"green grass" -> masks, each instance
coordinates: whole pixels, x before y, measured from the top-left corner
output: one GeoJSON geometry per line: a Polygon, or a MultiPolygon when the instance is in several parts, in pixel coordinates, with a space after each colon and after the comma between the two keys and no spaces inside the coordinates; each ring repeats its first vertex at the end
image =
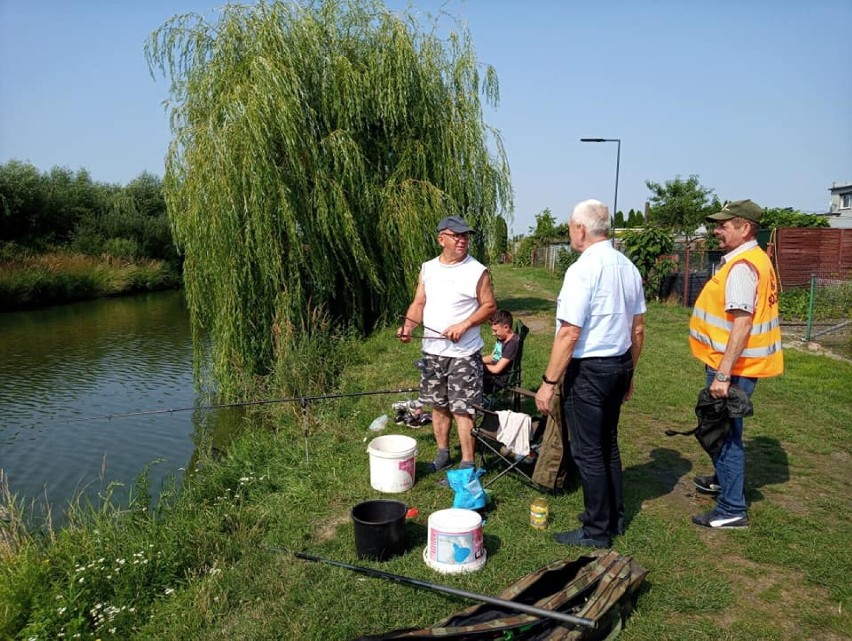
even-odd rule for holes
{"type": "MultiPolygon", "coordinates": [[[[367,425],[403,395],[343,399],[311,405],[305,418],[297,405],[269,415],[246,414],[246,427],[218,462],[205,455],[210,445],[200,442],[196,468],[180,493],[168,491],[155,508],[146,499],[144,477],[129,508],[73,509],[69,527],[58,533],[29,534],[0,525],[0,639],[63,638],[188,639],[345,639],[400,627],[428,625],[470,604],[452,597],[299,560],[269,548],[299,549],[322,557],[357,563],[349,509],[360,501],[381,496],[369,486],[367,425]]],[[[648,641],[692,639],[834,639],[852,636],[850,614],[850,426],[852,422],[852,366],[820,355],[786,350],[787,372],[780,378],[760,382],[754,395],[755,417],[746,421],[747,487],[752,526],[747,532],[706,532],[691,525],[690,515],[710,508],[713,502],[692,492],[691,477],[711,467],[694,439],[665,437],[664,429],[693,427],[695,398],[703,382],[702,367],[690,356],[686,340],[688,309],[653,304],[648,311],[646,349],[637,372],[634,398],[623,409],[620,440],[624,465],[628,531],[614,545],[650,571],[620,639],[648,641]]],[[[451,506],[452,493],[424,473],[435,447],[430,430],[413,431],[391,425],[385,432],[407,432],[419,441],[417,482],[410,492],[395,496],[421,512],[408,526],[408,553],[374,568],[494,596],[527,572],[559,557],[576,557],[581,551],[552,543],[552,530],[572,528],[583,501],[577,488],[550,499],[551,530],[537,531],[528,526],[528,505],[537,493],[509,476],[493,484],[495,503],[484,529],[488,560],[483,570],[467,575],[435,575],[421,560],[430,512],[451,506]]],[[[415,386],[418,346],[399,344],[390,328],[359,344],[338,346],[335,363],[317,364],[311,346],[302,346],[299,357],[312,363],[308,374],[285,389],[313,389],[336,377],[344,393],[415,386]]],[[[494,268],[498,301],[533,328],[525,344],[524,386],[535,387],[546,362],[553,333],[553,303],[561,282],[541,269],[494,268]]],[[[280,386],[298,370],[285,368],[276,373],[280,386]]],[[[15,524],[22,508],[6,497],[15,524]]]]}
{"type": "Polygon", "coordinates": [[[152,291],[180,286],[180,278],[165,262],[150,259],[128,260],[118,259],[107,255],[96,257],[62,251],[55,252],[32,256],[24,255],[13,258],[0,259],[0,311],[9,311],[31,307],[62,303],[137,292],[152,291]]]}

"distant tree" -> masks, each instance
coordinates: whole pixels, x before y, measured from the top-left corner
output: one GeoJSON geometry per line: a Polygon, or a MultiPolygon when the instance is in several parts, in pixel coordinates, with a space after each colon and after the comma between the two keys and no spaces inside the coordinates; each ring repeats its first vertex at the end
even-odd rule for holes
{"type": "Polygon", "coordinates": [[[702,187],[696,174],[684,180],[679,177],[661,184],[649,180],[645,183],[650,192],[650,213],[653,224],[670,229],[685,236],[688,244],[698,227],[702,225],[705,217],[714,208],[712,199],[713,189],[702,187]]]}
{"type": "Polygon", "coordinates": [[[550,208],[546,208],[535,216],[536,226],[528,228],[531,234],[537,238],[542,239],[554,237],[556,225],[556,220],[551,211],[550,208]]]}
{"type": "Polygon", "coordinates": [[[795,210],[792,208],[765,208],[761,221],[760,226],[765,229],[799,227],[827,228],[831,226],[826,216],[818,216],[795,210]]]}
{"type": "Polygon", "coordinates": [[[159,177],[148,172],[142,172],[128,183],[124,189],[125,194],[133,200],[137,212],[144,216],[153,217],[160,217],[166,215],[166,205],[163,190],[163,182],[159,177]]]}
{"type": "Polygon", "coordinates": [[[494,244],[494,252],[499,258],[508,252],[508,227],[505,218],[502,216],[497,216],[495,221],[494,244]]]}
{"type": "Polygon", "coordinates": [[[529,228],[529,235],[520,239],[513,257],[513,264],[517,266],[528,266],[532,264],[532,258],[537,249],[557,242],[568,242],[568,223],[556,224],[556,219],[549,207],[545,209],[535,216],[536,225],[529,228]]]}
{"type": "Polygon", "coordinates": [[[621,211],[617,211],[614,217],[613,223],[613,227],[620,229],[626,227],[624,213],[621,211]]]}
{"type": "Polygon", "coordinates": [[[16,160],[12,160],[0,166],[0,224],[0,241],[12,241],[25,244],[33,238],[35,225],[45,207],[47,195],[43,176],[34,165],[16,160]]]}
{"type": "Polygon", "coordinates": [[[0,166],[0,241],[11,241],[36,249],[49,246],[63,246],[69,243],[76,227],[82,219],[103,210],[108,200],[108,189],[102,184],[93,182],[87,170],[81,169],[75,172],[63,167],[55,167],[47,172],[41,172],[31,164],[13,160],[0,166]]]}

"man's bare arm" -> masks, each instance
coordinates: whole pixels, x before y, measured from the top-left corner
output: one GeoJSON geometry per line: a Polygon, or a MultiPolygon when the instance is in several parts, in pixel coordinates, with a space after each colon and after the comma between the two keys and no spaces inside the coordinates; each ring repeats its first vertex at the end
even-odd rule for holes
{"type": "MultiPolygon", "coordinates": [[[[634,369],[636,369],[644,344],[645,327],[644,318],[644,314],[638,314],[633,317],[631,332],[631,344],[630,351],[634,369]]],[[[624,397],[625,402],[629,400],[633,394],[635,376],[631,380],[627,391],[624,397]]]]}
{"type": "Polygon", "coordinates": [[[426,301],[426,297],[425,288],[422,282],[422,272],[418,277],[418,283],[413,301],[407,311],[401,327],[397,330],[396,335],[399,340],[405,343],[410,342],[413,329],[422,323],[424,309],[426,301]]]}

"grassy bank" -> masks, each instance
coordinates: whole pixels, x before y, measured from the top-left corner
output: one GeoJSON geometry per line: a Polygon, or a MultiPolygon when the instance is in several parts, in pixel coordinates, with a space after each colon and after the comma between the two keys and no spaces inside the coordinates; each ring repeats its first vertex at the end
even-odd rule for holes
{"type": "Polygon", "coordinates": [[[120,259],[105,255],[98,257],[59,251],[45,254],[24,255],[0,259],[0,311],[6,311],[125,294],[171,288],[180,285],[180,276],[163,261],[144,259],[132,260],[120,259]]]}
{"type": "MultiPolygon", "coordinates": [[[[311,404],[305,417],[298,407],[279,407],[270,430],[246,429],[220,462],[199,457],[198,469],[179,494],[167,489],[156,509],[147,502],[144,477],[128,510],[73,508],[68,528],[55,534],[33,535],[17,527],[21,507],[8,497],[6,520],[0,526],[0,638],[205,639],[343,639],[398,627],[427,625],[469,605],[454,598],[297,560],[270,549],[281,546],[355,564],[354,536],[348,512],[355,503],[380,496],[369,486],[367,425],[402,395],[342,399],[311,404]]],[[[693,405],[704,375],[686,345],[687,309],[655,305],[649,309],[646,351],[638,369],[634,399],[625,406],[621,426],[628,519],[628,532],[614,541],[617,551],[630,555],[650,571],[621,640],[700,639],[839,639],[852,635],[850,612],[850,427],[852,423],[852,366],[820,355],[788,350],[786,375],[757,385],[754,418],[746,420],[747,486],[753,526],[746,532],[706,532],[690,524],[689,515],[711,508],[712,502],[693,492],[690,478],[711,468],[694,439],[665,437],[665,428],[685,429],[694,425],[693,405]]],[[[493,484],[496,505],[484,529],[488,560],[483,570],[469,575],[435,575],[421,560],[429,513],[450,506],[453,494],[424,472],[435,448],[430,431],[389,426],[385,433],[408,433],[419,441],[416,485],[398,497],[421,512],[408,527],[408,552],[374,568],[493,595],[526,573],[556,558],[576,557],[581,551],[552,543],[551,531],[573,527],[583,499],[576,488],[550,500],[554,523],[549,531],[532,530],[528,523],[528,505],[537,493],[508,476],[493,484]]],[[[533,328],[524,349],[525,385],[536,386],[550,347],[558,279],[541,270],[497,266],[494,275],[499,301],[533,328]]],[[[407,387],[416,383],[417,346],[398,344],[391,328],[362,343],[344,346],[340,392],[407,387]]],[[[247,428],[260,424],[256,417],[247,418],[247,428]]]]}

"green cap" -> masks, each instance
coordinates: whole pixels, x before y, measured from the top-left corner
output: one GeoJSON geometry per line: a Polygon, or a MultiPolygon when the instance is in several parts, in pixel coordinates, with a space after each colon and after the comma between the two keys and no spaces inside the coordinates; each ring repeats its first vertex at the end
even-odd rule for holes
{"type": "Polygon", "coordinates": [[[763,211],[761,207],[749,199],[728,202],[718,213],[706,216],[706,220],[715,222],[728,220],[739,217],[757,223],[760,221],[763,211]]]}

